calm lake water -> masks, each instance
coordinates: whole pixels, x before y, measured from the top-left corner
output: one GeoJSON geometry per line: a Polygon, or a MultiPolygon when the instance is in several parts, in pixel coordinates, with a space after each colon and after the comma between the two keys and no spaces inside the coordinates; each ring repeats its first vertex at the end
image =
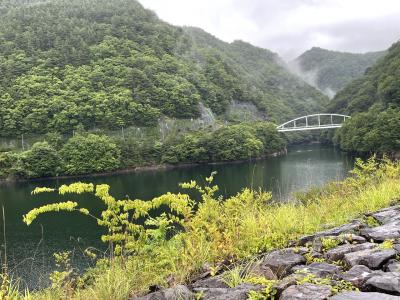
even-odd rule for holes
{"type": "Polygon", "coordinates": [[[178,183],[194,179],[202,182],[213,171],[219,172],[214,182],[219,185],[221,194],[228,196],[235,194],[245,187],[261,188],[267,190],[272,190],[275,199],[289,199],[292,192],[302,190],[334,180],[344,179],[353,165],[353,158],[330,146],[312,144],[291,147],[285,156],[250,162],[214,165],[193,166],[168,170],[146,171],[100,177],[91,177],[60,180],[46,180],[0,185],[0,204],[4,206],[6,223],[6,247],[1,233],[2,248],[0,253],[3,262],[6,249],[9,268],[17,276],[22,277],[25,284],[32,288],[48,284],[48,274],[54,266],[53,253],[68,250],[73,251],[73,264],[79,270],[83,270],[91,264],[81,253],[89,246],[101,249],[105,246],[99,241],[101,233],[94,221],[87,217],[77,214],[58,213],[41,216],[29,227],[22,222],[22,215],[35,207],[61,200],[75,200],[92,212],[99,212],[102,207],[101,203],[93,197],[88,195],[62,197],[52,194],[32,196],[31,191],[38,186],[56,187],[77,181],[92,182],[96,184],[105,183],[111,185],[111,194],[117,198],[148,199],[167,192],[179,192],[178,183]]]}

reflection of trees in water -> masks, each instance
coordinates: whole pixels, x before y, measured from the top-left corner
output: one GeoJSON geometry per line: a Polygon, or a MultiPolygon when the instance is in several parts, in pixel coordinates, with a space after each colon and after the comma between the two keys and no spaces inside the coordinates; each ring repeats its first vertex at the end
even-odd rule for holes
{"type": "MultiPolygon", "coordinates": [[[[215,182],[220,188],[220,194],[228,197],[235,194],[245,187],[252,187],[256,190],[261,189],[268,191],[272,190],[275,199],[290,199],[290,193],[300,189],[305,189],[314,185],[319,185],[329,180],[334,180],[343,178],[352,166],[352,159],[332,148],[325,148],[318,145],[303,145],[291,149],[287,155],[274,158],[241,163],[232,163],[183,167],[170,170],[157,170],[131,173],[100,177],[87,177],[78,180],[100,184],[105,183],[110,185],[112,194],[119,198],[126,198],[126,194],[132,199],[150,199],[169,191],[174,192],[182,191],[178,186],[178,182],[184,182],[194,179],[202,184],[205,177],[209,176],[212,171],[217,171],[215,182]]],[[[59,200],[50,195],[41,196],[33,200],[30,194],[34,187],[39,186],[55,187],[75,181],[78,179],[59,179],[0,186],[0,204],[9,199],[14,199],[5,204],[8,226],[14,230],[8,232],[9,255],[15,255],[14,261],[25,261],[18,268],[18,273],[32,281],[32,286],[40,278],[38,274],[45,274],[46,270],[50,270],[50,264],[53,260],[50,254],[66,247],[77,247],[76,241],[69,241],[72,232],[78,232],[86,245],[95,245],[99,235],[95,226],[91,227],[87,218],[68,214],[68,218],[58,215],[55,219],[45,218],[40,222],[44,225],[45,241],[40,246],[34,260],[30,260],[34,255],[37,244],[40,239],[40,226],[36,227],[34,234],[22,222],[22,215],[34,207],[59,200]],[[34,271],[29,271],[33,265],[34,271]]],[[[68,197],[68,200],[78,201],[83,206],[88,207],[91,211],[100,209],[98,202],[85,195],[81,195],[77,198],[68,197]]],[[[75,262],[78,268],[86,267],[87,262],[80,260],[77,253],[75,262]]],[[[41,277],[49,278],[45,275],[41,277]]]]}

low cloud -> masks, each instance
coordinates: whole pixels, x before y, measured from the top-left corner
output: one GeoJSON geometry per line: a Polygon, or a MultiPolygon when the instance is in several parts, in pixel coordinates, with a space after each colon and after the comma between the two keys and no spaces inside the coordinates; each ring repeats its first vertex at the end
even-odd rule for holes
{"type": "Polygon", "coordinates": [[[357,52],[366,52],[386,49],[400,38],[400,2],[396,0],[259,0],[244,1],[240,0],[167,0],[139,0],[145,7],[154,10],[163,20],[176,25],[187,25],[199,27],[228,42],[238,39],[244,40],[261,47],[277,52],[286,59],[291,59],[314,46],[340,51],[357,52]]]}

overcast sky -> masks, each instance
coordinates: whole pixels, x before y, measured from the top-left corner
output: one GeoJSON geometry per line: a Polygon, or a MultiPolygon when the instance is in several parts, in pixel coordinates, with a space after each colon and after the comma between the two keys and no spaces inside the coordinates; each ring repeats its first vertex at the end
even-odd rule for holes
{"type": "Polygon", "coordinates": [[[311,47],[316,46],[328,49],[353,52],[365,52],[386,49],[394,42],[400,40],[400,0],[138,0],[146,7],[156,12],[161,19],[176,25],[187,25],[199,27],[225,41],[230,42],[236,39],[240,39],[261,47],[266,48],[278,53],[287,59],[293,58],[311,47]]]}

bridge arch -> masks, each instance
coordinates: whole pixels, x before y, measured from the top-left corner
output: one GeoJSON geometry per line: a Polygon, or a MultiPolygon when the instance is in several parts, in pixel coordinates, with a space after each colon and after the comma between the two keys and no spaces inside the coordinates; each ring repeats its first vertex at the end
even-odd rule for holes
{"type": "Polygon", "coordinates": [[[308,115],[293,119],[278,126],[277,127],[278,132],[304,131],[309,130],[325,129],[336,128],[340,128],[347,119],[351,117],[347,115],[339,114],[319,113],[321,114],[316,114],[308,115]]]}

